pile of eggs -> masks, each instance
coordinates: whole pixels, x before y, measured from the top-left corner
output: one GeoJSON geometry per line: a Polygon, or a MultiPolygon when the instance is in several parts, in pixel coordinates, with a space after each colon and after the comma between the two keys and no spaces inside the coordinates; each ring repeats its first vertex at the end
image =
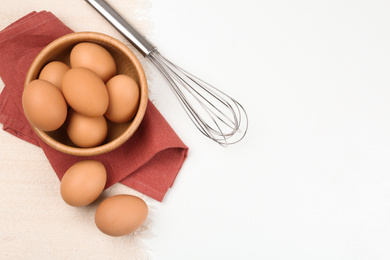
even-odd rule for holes
{"type": "Polygon", "coordinates": [[[116,63],[111,54],[103,47],[97,44],[89,42],[81,42],[74,46],[70,53],[70,66],[60,61],[53,61],[45,65],[40,72],[38,78],[30,82],[24,89],[22,98],[23,110],[30,123],[38,129],[46,132],[55,131],[65,124],[66,132],[70,139],[76,146],[85,148],[98,146],[104,142],[108,131],[107,120],[116,123],[124,123],[132,120],[138,109],[140,97],[140,91],[137,82],[129,76],[124,74],[116,74],[116,63]]]}
{"type": "MultiPolygon", "coordinates": [[[[75,146],[84,148],[97,146],[103,143],[108,133],[108,121],[119,124],[127,122],[133,119],[138,110],[140,99],[140,91],[137,82],[129,76],[124,74],[116,74],[117,69],[115,61],[111,54],[103,47],[97,44],[89,42],[82,42],[75,45],[70,52],[69,59],[70,66],[60,61],[52,61],[46,64],[40,72],[38,78],[27,84],[23,92],[22,99],[23,109],[26,117],[33,126],[42,131],[51,132],[65,126],[67,135],[75,146]]],[[[146,204],[141,198],[130,195],[120,194],[105,199],[98,205],[95,215],[96,226],[104,233],[111,236],[121,236],[129,234],[138,229],[146,220],[148,213],[148,208],[146,204]]],[[[63,200],[68,204],[75,207],[87,206],[97,200],[102,193],[106,185],[107,175],[105,167],[101,162],[89,159],[80,161],[71,166],[62,177],[60,190],[63,200]]]]}

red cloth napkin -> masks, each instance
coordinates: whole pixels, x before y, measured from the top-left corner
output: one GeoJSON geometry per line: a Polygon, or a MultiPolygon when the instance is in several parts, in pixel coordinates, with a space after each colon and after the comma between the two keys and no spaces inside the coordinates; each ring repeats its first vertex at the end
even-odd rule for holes
{"type": "Polygon", "coordinates": [[[33,12],[13,23],[0,32],[0,75],[5,85],[0,97],[0,121],[3,125],[3,129],[19,138],[41,147],[60,180],[69,167],[78,161],[88,159],[100,160],[105,165],[107,172],[107,188],[118,182],[137,190],[144,194],[157,200],[162,201],[168,189],[172,186],[179,171],[187,156],[188,148],[180,139],[151,102],[149,101],[144,119],[136,133],[122,146],[111,152],[102,155],[89,157],[78,157],[62,153],[50,147],[39,138],[32,129],[24,115],[21,100],[25,77],[30,65],[37,54],[49,43],[61,36],[73,32],[50,12],[43,11],[38,13],[33,12]]]}

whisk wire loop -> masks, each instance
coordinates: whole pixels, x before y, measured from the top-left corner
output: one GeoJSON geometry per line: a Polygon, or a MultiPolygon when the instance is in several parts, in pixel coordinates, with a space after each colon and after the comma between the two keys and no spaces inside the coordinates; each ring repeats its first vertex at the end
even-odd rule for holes
{"type": "Polygon", "coordinates": [[[150,57],[151,60],[156,66],[163,76],[167,81],[175,93],[181,101],[181,105],[185,108],[186,113],[191,115],[191,117],[190,118],[197,127],[203,134],[207,136],[210,135],[207,130],[200,121],[197,113],[191,106],[183,93],[177,85],[174,79],[173,78],[174,74],[172,75],[173,74],[164,73],[170,68],[166,68],[163,63],[160,63],[155,60],[155,57],[150,57]]]}
{"type": "Polygon", "coordinates": [[[188,115],[197,128],[206,136],[211,139],[224,146],[238,142],[245,136],[248,124],[246,111],[238,102],[223,92],[181,68],[164,57],[156,50],[155,50],[147,56],[157,68],[171,87],[188,115]],[[241,135],[234,140],[229,140],[234,136],[241,135]],[[243,116],[245,120],[244,125],[242,125],[243,116]],[[243,126],[243,132],[239,129],[243,126]]]}

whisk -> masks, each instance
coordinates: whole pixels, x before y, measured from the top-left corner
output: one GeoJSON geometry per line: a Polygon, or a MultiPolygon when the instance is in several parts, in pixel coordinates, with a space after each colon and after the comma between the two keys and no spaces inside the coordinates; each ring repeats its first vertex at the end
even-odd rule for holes
{"type": "Polygon", "coordinates": [[[173,63],[161,55],[155,46],[143,36],[125,20],[108,4],[103,0],[85,0],[92,6],[127,39],[146,57],[155,65],[169,84],[179,100],[189,117],[202,134],[223,146],[227,146],[239,142],[246,134],[248,126],[248,120],[246,111],[241,104],[220,90],[191,74],[173,63]]]}

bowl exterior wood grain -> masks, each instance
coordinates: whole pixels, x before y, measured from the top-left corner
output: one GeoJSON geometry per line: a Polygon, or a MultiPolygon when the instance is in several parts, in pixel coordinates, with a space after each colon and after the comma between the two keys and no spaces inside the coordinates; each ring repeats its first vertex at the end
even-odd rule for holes
{"type": "Polygon", "coordinates": [[[69,58],[70,52],[75,45],[81,42],[90,42],[98,44],[102,46],[108,50],[114,58],[117,66],[117,74],[125,74],[131,77],[137,82],[140,89],[140,101],[138,110],[134,118],[129,122],[120,124],[114,123],[108,121],[108,134],[106,139],[102,145],[90,148],[81,148],[74,145],[70,140],[66,133],[65,124],[58,130],[51,132],[44,132],[32,126],[37,135],[46,143],[53,148],[59,151],[69,154],[79,156],[93,156],[109,152],[117,148],[127,141],[134,133],[138,128],[142,121],[145,113],[148,101],[148,88],[145,74],[141,64],[135,55],[128,47],[118,40],[114,38],[104,34],[93,32],[77,32],[62,36],[45,47],[37,56],[29,68],[25,81],[25,86],[34,79],[37,79],[42,68],[48,63],[52,61],[61,61],[70,66],[69,58]]]}

